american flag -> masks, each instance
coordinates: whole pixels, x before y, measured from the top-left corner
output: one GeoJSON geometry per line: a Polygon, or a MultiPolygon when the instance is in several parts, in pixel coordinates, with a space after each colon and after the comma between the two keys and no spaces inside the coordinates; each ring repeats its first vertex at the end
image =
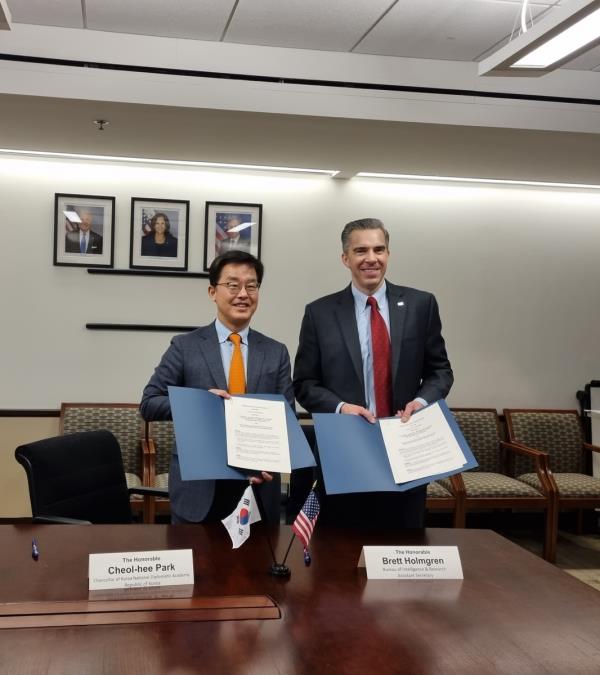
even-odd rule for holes
{"type": "Polygon", "coordinates": [[[145,236],[151,232],[151,220],[155,213],[155,210],[150,210],[143,208],[142,211],[142,234],[145,236]]]}
{"type": "Polygon", "coordinates": [[[232,216],[236,215],[229,212],[219,212],[219,210],[216,214],[216,228],[215,233],[217,241],[224,241],[227,237],[227,233],[226,235],[228,221],[232,216]]]}
{"type": "Polygon", "coordinates": [[[251,213],[240,213],[217,211],[215,221],[215,236],[218,241],[224,241],[227,237],[227,228],[229,220],[233,218],[239,219],[240,223],[246,223],[251,221],[251,213]]]}
{"type": "Polygon", "coordinates": [[[306,566],[310,565],[311,559],[308,547],[320,510],[320,504],[317,495],[312,488],[307,498],[292,526],[292,530],[296,536],[302,543],[304,551],[304,559],[306,566]]]}

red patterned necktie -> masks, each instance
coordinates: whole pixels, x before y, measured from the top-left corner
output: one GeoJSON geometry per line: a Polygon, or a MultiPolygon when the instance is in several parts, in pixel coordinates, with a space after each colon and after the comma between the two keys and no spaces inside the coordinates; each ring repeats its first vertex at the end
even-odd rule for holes
{"type": "Polygon", "coordinates": [[[371,309],[370,315],[371,335],[376,412],[377,417],[388,417],[392,415],[391,357],[391,344],[386,324],[379,311],[375,297],[369,296],[367,302],[371,309]]]}

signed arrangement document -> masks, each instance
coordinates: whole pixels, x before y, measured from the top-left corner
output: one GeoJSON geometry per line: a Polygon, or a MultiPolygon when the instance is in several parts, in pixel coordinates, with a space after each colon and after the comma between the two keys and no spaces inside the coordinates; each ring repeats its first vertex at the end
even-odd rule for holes
{"type": "Polygon", "coordinates": [[[414,413],[407,423],[401,422],[400,418],[385,418],[372,425],[359,416],[338,414],[313,414],[316,434],[326,490],[327,494],[379,491],[404,491],[456,473],[477,467],[477,463],[452,414],[444,401],[439,401],[414,413]]]}
{"type": "Polygon", "coordinates": [[[467,461],[460,444],[442,411],[439,404],[434,404],[413,415],[407,423],[403,423],[399,418],[386,418],[378,421],[395,483],[403,483],[417,479],[462,469],[467,461]]]}
{"type": "Polygon", "coordinates": [[[224,401],[227,448],[227,462],[230,466],[252,470],[285,473],[291,472],[290,454],[286,421],[285,407],[283,402],[239,397],[234,397],[224,401]]]}
{"type": "Polygon", "coordinates": [[[181,476],[183,480],[247,479],[247,471],[258,471],[289,472],[294,469],[312,466],[316,464],[309,445],[294,412],[283,396],[276,394],[256,394],[233,397],[227,401],[207,391],[193,388],[170,386],[168,390],[174,426],[181,476]]]}

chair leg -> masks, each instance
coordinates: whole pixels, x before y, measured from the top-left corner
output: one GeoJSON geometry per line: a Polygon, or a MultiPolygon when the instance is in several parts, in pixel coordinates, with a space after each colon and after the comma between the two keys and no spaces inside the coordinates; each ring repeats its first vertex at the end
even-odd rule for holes
{"type": "Polygon", "coordinates": [[[453,526],[455,528],[466,528],[466,511],[464,501],[460,499],[456,499],[454,511],[453,526]]]}
{"type": "Polygon", "coordinates": [[[545,560],[551,563],[555,563],[556,561],[558,525],[558,509],[553,503],[546,508],[545,533],[543,555],[545,560]]]}
{"type": "Polygon", "coordinates": [[[143,498],[143,524],[153,524],[155,521],[155,497],[150,495],[145,495],[143,498]]]}
{"type": "Polygon", "coordinates": [[[581,535],[583,532],[583,520],[584,510],[580,508],[581,509],[577,509],[576,522],[576,534],[581,535]]]}

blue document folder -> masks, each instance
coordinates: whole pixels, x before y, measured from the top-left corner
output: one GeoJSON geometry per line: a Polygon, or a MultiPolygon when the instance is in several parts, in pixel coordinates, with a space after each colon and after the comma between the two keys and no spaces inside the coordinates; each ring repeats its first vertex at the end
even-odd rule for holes
{"type": "MultiPolygon", "coordinates": [[[[209,479],[247,479],[247,472],[228,466],[224,403],[222,398],[204,390],[192,388],[169,386],[168,390],[176,438],[182,480],[209,479]]],[[[283,401],[285,405],[286,418],[291,465],[292,469],[315,466],[315,461],[309,445],[293,411],[283,396],[278,394],[247,394],[252,398],[283,401]]]]}
{"type": "Polygon", "coordinates": [[[400,484],[395,484],[379,424],[371,424],[361,417],[353,415],[313,413],[313,417],[320,460],[327,494],[342,494],[358,492],[393,491],[403,491],[479,466],[445,401],[441,400],[431,405],[438,405],[458,442],[466,460],[464,465],[457,469],[400,484]]]}

